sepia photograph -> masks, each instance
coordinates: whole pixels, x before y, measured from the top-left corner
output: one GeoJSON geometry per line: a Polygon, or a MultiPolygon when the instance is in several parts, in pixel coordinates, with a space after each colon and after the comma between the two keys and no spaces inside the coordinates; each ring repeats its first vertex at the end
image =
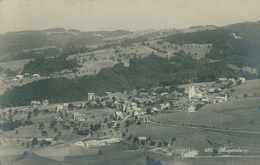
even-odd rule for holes
{"type": "Polygon", "coordinates": [[[260,10],[260,0],[55,0],[0,0],[0,165],[259,165],[260,159],[260,10]]]}

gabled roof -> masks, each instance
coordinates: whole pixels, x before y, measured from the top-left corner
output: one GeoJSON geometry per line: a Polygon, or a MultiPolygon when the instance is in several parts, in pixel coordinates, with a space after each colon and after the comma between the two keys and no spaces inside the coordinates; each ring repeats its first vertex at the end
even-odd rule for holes
{"type": "Polygon", "coordinates": [[[210,92],[214,92],[215,90],[215,88],[211,88],[207,91],[210,92]]]}

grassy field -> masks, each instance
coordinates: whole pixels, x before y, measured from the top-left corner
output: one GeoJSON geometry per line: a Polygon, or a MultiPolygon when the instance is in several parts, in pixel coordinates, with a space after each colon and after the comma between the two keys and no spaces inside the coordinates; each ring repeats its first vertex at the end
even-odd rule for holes
{"type": "Polygon", "coordinates": [[[24,60],[20,60],[5,62],[0,63],[0,67],[4,68],[5,69],[9,69],[7,68],[14,70],[20,70],[18,69],[22,70],[24,66],[24,64],[29,63],[29,61],[32,59],[28,59],[24,60]]]}

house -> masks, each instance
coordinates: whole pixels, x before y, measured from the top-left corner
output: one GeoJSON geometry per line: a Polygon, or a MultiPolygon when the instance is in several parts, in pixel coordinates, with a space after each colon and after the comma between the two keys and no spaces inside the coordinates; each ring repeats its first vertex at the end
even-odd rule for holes
{"type": "Polygon", "coordinates": [[[229,78],[228,81],[233,83],[235,85],[236,84],[236,80],[233,78],[229,78]]]}
{"type": "Polygon", "coordinates": [[[81,102],[81,106],[83,109],[86,105],[86,102],[81,102]]]}
{"type": "Polygon", "coordinates": [[[202,98],[201,103],[202,101],[205,105],[206,104],[210,102],[210,99],[207,97],[203,97],[205,98],[202,98]]]}
{"type": "Polygon", "coordinates": [[[117,111],[119,112],[115,112],[114,116],[118,119],[121,118],[119,119],[123,119],[123,115],[121,111],[117,111]]]}
{"type": "Polygon", "coordinates": [[[14,78],[21,79],[25,76],[21,75],[18,75],[14,78]]]}
{"type": "Polygon", "coordinates": [[[202,92],[196,88],[195,89],[195,97],[198,98],[202,98],[202,92]]]}
{"type": "Polygon", "coordinates": [[[218,78],[217,81],[219,82],[226,83],[228,81],[227,78],[218,78]]]}
{"type": "Polygon", "coordinates": [[[215,92],[215,88],[210,88],[208,91],[208,93],[214,93],[215,92]]]}
{"type": "Polygon", "coordinates": [[[25,73],[24,76],[29,76],[30,74],[29,73],[25,73]]]}
{"type": "Polygon", "coordinates": [[[45,143],[46,143],[50,145],[55,145],[56,143],[56,141],[51,138],[47,138],[45,139],[45,143]]]}
{"type": "Polygon", "coordinates": [[[63,103],[63,107],[64,109],[68,109],[68,107],[69,103],[63,103]]]}
{"type": "Polygon", "coordinates": [[[33,74],[33,77],[40,78],[38,77],[42,77],[38,74],[33,74]]]}
{"type": "Polygon", "coordinates": [[[161,106],[161,110],[165,110],[169,108],[170,106],[171,105],[167,102],[166,104],[160,104],[161,106]]]}
{"type": "Polygon", "coordinates": [[[17,78],[13,78],[12,81],[14,81],[19,80],[17,78]]]}
{"type": "Polygon", "coordinates": [[[49,105],[49,101],[48,100],[44,100],[43,102],[42,100],[42,105],[49,105]]]}
{"type": "Polygon", "coordinates": [[[31,101],[31,106],[34,107],[41,105],[41,102],[39,101],[31,101]]]}
{"type": "Polygon", "coordinates": [[[243,83],[247,80],[243,77],[241,77],[237,79],[237,83],[240,79],[242,84],[243,83]]]}
{"type": "Polygon", "coordinates": [[[96,100],[95,99],[95,94],[91,92],[92,93],[88,93],[88,101],[96,100]]]}
{"type": "Polygon", "coordinates": [[[190,105],[188,108],[188,113],[193,112],[195,112],[195,106],[194,105],[190,105]]]}
{"type": "Polygon", "coordinates": [[[138,137],[139,144],[141,142],[147,143],[146,142],[147,138],[145,137],[138,137]]]}
{"type": "Polygon", "coordinates": [[[85,115],[83,114],[78,113],[80,112],[76,112],[74,113],[73,114],[73,119],[76,121],[85,121],[85,115]]]}
{"type": "Polygon", "coordinates": [[[140,91],[141,92],[147,93],[148,91],[148,89],[146,88],[141,88],[140,91]]]}
{"type": "Polygon", "coordinates": [[[63,110],[63,105],[59,105],[56,107],[57,113],[58,113],[63,110]]]}
{"type": "Polygon", "coordinates": [[[169,95],[169,93],[168,92],[167,92],[160,93],[160,96],[165,96],[165,97],[169,95]]]}
{"type": "Polygon", "coordinates": [[[227,95],[226,93],[224,97],[220,96],[214,97],[213,102],[214,104],[227,101],[227,95]]]}
{"type": "Polygon", "coordinates": [[[62,118],[60,116],[55,118],[57,124],[61,124],[62,120],[62,118]]]}

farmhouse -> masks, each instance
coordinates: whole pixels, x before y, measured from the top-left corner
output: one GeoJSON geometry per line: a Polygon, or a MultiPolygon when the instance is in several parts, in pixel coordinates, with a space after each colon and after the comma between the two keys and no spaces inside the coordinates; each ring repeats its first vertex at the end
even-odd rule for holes
{"type": "Polygon", "coordinates": [[[241,77],[237,79],[237,81],[241,80],[243,84],[246,80],[244,77],[241,77]]]}
{"type": "Polygon", "coordinates": [[[63,105],[58,105],[56,108],[58,114],[60,110],[63,110],[63,105]]]}
{"type": "Polygon", "coordinates": [[[42,104],[41,103],[40,101],[31,101],[31,106],[33,107],[35,107],[42,104]]]}
{"type": "Polygon", "coordinates": [[[33,74],[33,77],[37,77],[35,78],[42,77],[38,74],[33,74]]]}
{"type": "Polygon", "coordinates": [[[73,114],[73,119],[76,121],[85,121],[85,115],[83,114],[78,113],[80,112],[76,112],[74,113],[73,114]]]}
{"type": "Polygon", "coordinates": [[[115,114],[114,114],[117,119],[120,119],[118,118],[123,119],[123,115],[121,111],[117,111],[119,112],[115,112],[115,114]]]}
{"type": "Polygon", "coordinates": [[[49,105],[49,101],[48,100],[44,100],[43,102],[42,100],[42,105],[49,105]]]}
{"type": "Polygon", "coordinates": [[[226,93],[224,97],[219,96],[215,97],[214,96],[213,102],[214,104],[222,102],[227,101],[227,95],[226,93]]]}
{"type": "Polygon", "coordinates": [[[18,75],[14,78],[21,79],[25,76],[21,75],[18,75]]]}
{"type": "Polygon", "coordinates": [[[208,91],[208,93],[214,93],[215,92],[215,88],[210,88],[208,91]]]}
{"type": "Polygon", "coordinates": [[[233,78],[229,78],[228,80],[229,82],[233,82],[234,86],[236,84],[236,80],[233,78]]]}
{"type": "Polygon", "coordinates": [[[92,93],[88,93],[88,101],[96,100],[95,99],[95,94],[91,92],[92,93]]]}
{"type": "Polygon", "coordinates": [[[188,107],[188,112],[190,113],[191,112],[195,112],[195,106],[191,105],[188,107]]]}
{"type": "Polygon", "coordinates": [[[220,82],[224,83],[227,82],[227,78],[218,78],[217,81],[220,82]]]}
{"type": "Polygon", "coordinates": [[[146,142],[147,138],[145,137],[138,137],[139,144],[141,142],[147,143],[146,142]]]}

